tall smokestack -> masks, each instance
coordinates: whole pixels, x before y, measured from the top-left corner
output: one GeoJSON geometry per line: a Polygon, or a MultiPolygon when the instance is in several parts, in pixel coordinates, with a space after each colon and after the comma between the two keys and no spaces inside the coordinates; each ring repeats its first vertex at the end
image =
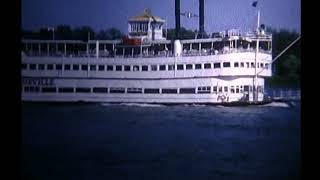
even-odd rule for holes
{"type": "Polygon", "coordinates": [[[199,34],[201,38],[203,38],[204,30],[204,0],[199,0],[199,34]]]}
{"type": "Polygon", "coordinates": [[[175,30],[175,35],[176,39],[179,39],[180,37],[179,33],[180,31],[180,0],[175,0],[175,21],[176,25],[175,30]]]}

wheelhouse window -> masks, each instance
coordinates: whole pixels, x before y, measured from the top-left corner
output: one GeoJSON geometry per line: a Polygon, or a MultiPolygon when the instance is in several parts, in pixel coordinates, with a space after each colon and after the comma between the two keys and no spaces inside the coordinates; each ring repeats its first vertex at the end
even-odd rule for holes
{"type": "Polygon", "coordinates": [[[184,65],[182,64],[178,64],[177,66],[177,70],[183,70],[184,69],[184,65]]]}
{"type": "Polygon", "coordinates": [[[193,65],[191,64],[187,64],[186,67],[187,70],[192,70],[193,69],[193,65]]]}
{"type": "Polygon", "coordinates": [[[202,69],[202,64],[195,64],[195,69],[202,69]]]}
{"type": "Polygon", "coordinates": [[[56,66],[55,64],[56,68],[55,66],[56,70],[62,70],[62,64],[56,64],[56,66]]]}
{"type": "Polygon", "coordinates": [[[164,88],[163,90],[162,88],[162,93],[165,94],[177,94],[178,90],[177,92],[177,89],[169,88],[164,88]]]}
{"type": "Polygon", "coordinates": [[[195,94],[196,90],[195,92],[195,88],[180,88],[180,92],[179,90],[180,94],[195,94]]]}
{"type": "Polygon", "coordinates": [[[159,68],[160,71],[162,71],[166,70],[166,65],[160,65],[159,68]]]}
{"type": "Polygon", "coordinates": [[[209,63],[205,63],[204,65],[204,69],[210,69],[211,68],[211,64],[209,63]]]}
{"type": "Polygon", "coordinates": [[[142,71],[148,71],[148,66],[147,65],[143,65],[142,67],[142,71]]]}
{"type": "Polygon", "coordinates": [[[214,68],[221,68],[221,63],[214,63],[214,68]]]}
{"type": "Polygon", "coordinates": [[[231,67],[231,66],[230,62],[223,62],[223,67],[231,67]]]}

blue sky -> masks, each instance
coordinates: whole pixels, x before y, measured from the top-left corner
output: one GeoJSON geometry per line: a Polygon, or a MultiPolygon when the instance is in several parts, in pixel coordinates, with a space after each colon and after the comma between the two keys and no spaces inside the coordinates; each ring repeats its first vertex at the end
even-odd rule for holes
{"type": "MultiPolygon", "coordinates": [[[[42,27],[55,26],[61,24],[66,24],[75,27],[85,25],[93,27],[96,31],[113,27],[119,28],[122,32],[127,32],[127,19],[133,16],[142,14],[145,8],[150,8],[153,14],[167,20],[168,28],[175,28],[174,7],[175,9],[174,0],[22,0],[22,26],[24,29],[37,30],[42,27]]],[[[251,6],[253,0],[205,0],[205,28],[206,32],[214,32],[234,28],[238,28],[244,31],[254,28],[256,24],[256,8],[251,6]]],[[[300,0],[260,0],[259,5],[261,12],[261,22],[268,26],[279,29],[280,28],[301,32],[301,9],[300,0]]],[[[198,0],[181,0],[181,12],[192,12],[198,15],[198,0]]],[[[181,26],[194,30],[198,28],[198,18],[188,19],[182,16],[181,19],[181,26]]]]}

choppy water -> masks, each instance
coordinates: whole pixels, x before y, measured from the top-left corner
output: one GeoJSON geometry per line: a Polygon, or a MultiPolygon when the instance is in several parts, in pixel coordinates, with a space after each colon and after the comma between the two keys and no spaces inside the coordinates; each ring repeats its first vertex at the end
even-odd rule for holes
{"type": "Polygon", "coordinates": [[[183,106],[162,106],[129,104],[125,105],[95,104],[78,105],[74,104],[22,104],[22,111],[22,140],[22,175],[27,179],[43,179],[47,180],[66,179],[70,180],[93,179],[135,179],[139,180],[162,179],[194,179],[198,180],[207,179],[260,179],[298,179],[300,172],[300,103],[295,103],[293,107],[275,103],[267,106],[230,107],[193,105],[183,106]]]}

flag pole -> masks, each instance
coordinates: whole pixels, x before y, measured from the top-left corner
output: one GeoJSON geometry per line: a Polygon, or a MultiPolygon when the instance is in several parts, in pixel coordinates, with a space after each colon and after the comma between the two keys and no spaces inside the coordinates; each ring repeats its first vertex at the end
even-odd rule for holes
{"type": "Polygon", "coordinates": [[[254,68],[255,66],[254,74],[255,72],[254,79],[254,86],[253,90],[254,96],[254,102],[257,102],[258,98],[257,80],[257,58],[259,50],[259,37],[260,33],[259,29],[260,19],[260,10],[258,7],[257,22],[257,27],[256,31],[257,35],[256,38],[257,36],[256,44],[255,59],[255,63],[254,68]]]}

